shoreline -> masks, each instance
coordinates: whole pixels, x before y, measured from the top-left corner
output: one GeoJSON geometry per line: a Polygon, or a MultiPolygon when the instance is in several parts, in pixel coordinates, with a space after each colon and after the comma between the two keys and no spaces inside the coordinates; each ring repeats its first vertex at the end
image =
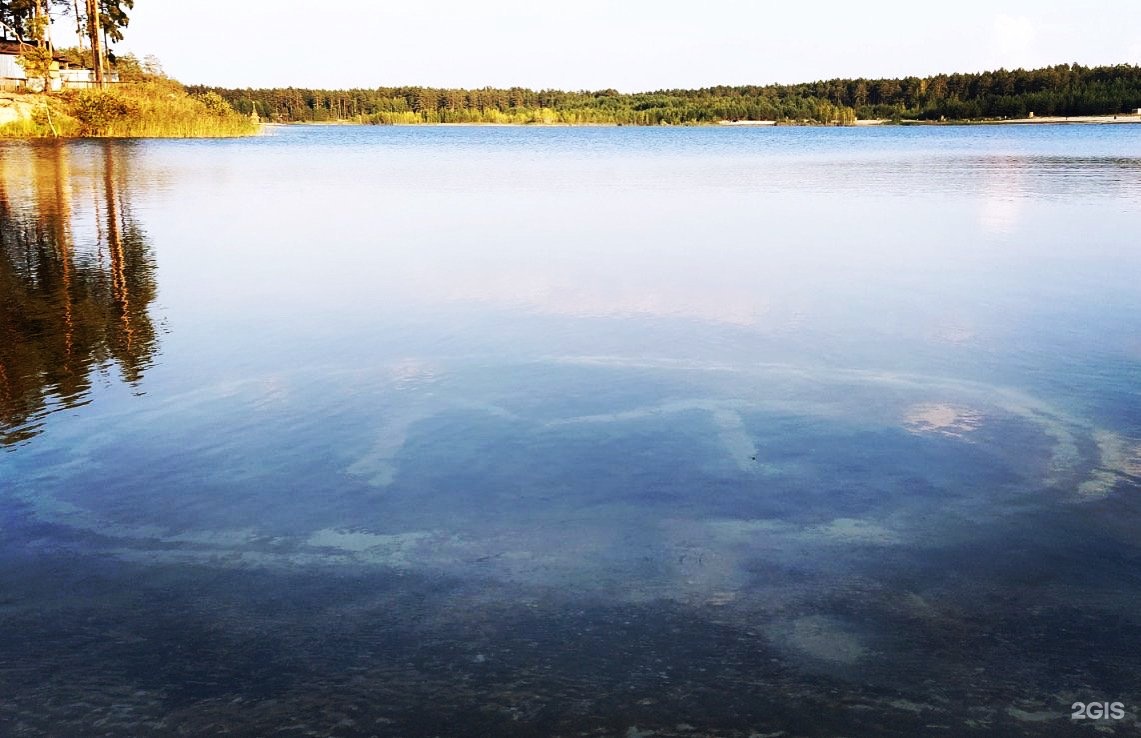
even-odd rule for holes
{"type": "Polygon", "coordinates": [[[128,83],[120,83],[103,90],[65,90],[51,94],[0,91],[0,140],[156,139],[169,138],[232,138],[258,135],[262,130],[260,121],[232,110],[220,97],[193,96],[177,81],[156,77],[128,83]]]}
{"type": "Polygon", "coordinates": [[[981,121],[981,123],[987,123],[1013,125],[1070,124],[1093,124],[1098,125],[1109,124],[1113,125],[1120,124],[1141,123],[1141,116],[1133,113],[1126,114],[1077,116],[1049,116],[1033,117],[992,121],[981,121]]]}
{"type": "MultiPolygon", "coordinates": [[[[919,120],[859,119],[847,125],[765,120],[725,120],[672,125],[640,125],[625,123],[526,123],[472,122],[430,123],[426,122],[381,124],[350,120],[316,121],[263,122],[257,131],[240,135],[257,135],[277,127],[296,126],[338,127],[343,126],[445,127],[450,128],[482,127],[505,128],[613,128],[620,127],[643,128],[775,128],[779,127],[830,128],[858,128],[880,126],[975,126],[998,125],[1112,125],[1141,124],[1141,116],[1134,113],[1112,115],[1056,116],[1039,116],[1023,118],[979,120],[919,120]]],[[[0,140],[14,141],[46,138],[41,132],[22,135],[11,130],[16,126],[32,123],[36,109],[50,104],[47,100],[17,93],[0,93],[0,127],[9,127],[9,131],[0,134],[0,140]]],[[[165,132],[158,135],[136,136],[90,135],[57,135],[56,139],[77,140],[104,138],[169,138],[230,137],[226,136],[186,136],[165,132]]]]}
{"type": "Polygon", "coordinates": [[[1120,114],[1076,116],[1039,116],[1023,118],[948,120],[944,121],[924,120],[902,120],[897,123],[885,121],[888,125],[921,126],[931,125],[940,126],[965,125],[1098,125],[1141,124],[1141,115],[1130,113],[1120,114]]]}
{"type": "Polygon", "coordinates": [[[346,126],[407,128],[424,127],[463,128],[611,128],[619,127],[638,128],[854,128],[882,126],[968,126],[991,125],[1108,125],[1141,124],[1141,116],[1133,114],[1120,114],[1116,116],[1048,116],[1030,118],[983,120],[949,120],[943,121],[906,119],[898,121],[887,119],[859,119],[850,124],[831,124],[766,121],[721,121],[671,125],[643,125],[624,123],[443,123],[430,122],[378,124],[345,120],[339,121],[291,121],[262,123],[267,127],[313,126],[328,127],[346,126]]]}

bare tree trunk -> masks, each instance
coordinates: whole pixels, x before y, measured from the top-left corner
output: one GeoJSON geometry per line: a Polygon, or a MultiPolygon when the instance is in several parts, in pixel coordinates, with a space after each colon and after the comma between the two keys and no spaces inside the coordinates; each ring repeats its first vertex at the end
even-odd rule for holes
{"type": "Polygon", "coordinates": [[[51,14],[44,0],[37,0],[37,4],[40,9],[40,13],[44,20],[44,30],[43,34],[45,46],[54,53],[55,48],[52,36],[53,31],[51,14]]]}
{"type": "Polygon", "coordinates": [[[85,34],[83,30],[83,18],[80,12],[79,4],[79,0],[73,0],[73,8],[75,16],[77,43],[80,50],[81,58],[82,60],[82,53],[85,34]]]}
{"type": "MultiPolygon", "coordinates": [[[[36,47],[47,54],[47,58],[43,63],[42,74],[43,94],[48,95],[52,92],[51,86],[52,56],[53,48],[50,35],[51,29],[51,19],[44,5],[44,0],[35,0],[33,6],[34,30],[36,47]]],[[[50,110],[48,120],[54,135],[56,130],[50,120],[50,110]]]]}
{"type": "Polygon", "coordinates": [[[96,83],[100,89],[104,88],[104,51],[101,40],[101,33],[98,0],[86,0],[88,16],[88,30],[92,50],[96,83]]]}
{"type": "Polygon", "coordinates": [[[32,10],[36,28],[34,34],[37,48],[44,48],[46,44],[44,37],[44,27],[38,25],[43,15],[42,0],[35,0],[32,10]]]}

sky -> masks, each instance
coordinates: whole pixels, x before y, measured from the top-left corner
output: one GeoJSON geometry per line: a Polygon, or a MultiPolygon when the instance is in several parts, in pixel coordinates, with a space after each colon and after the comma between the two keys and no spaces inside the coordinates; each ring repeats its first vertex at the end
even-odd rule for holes
{"type": "Polygon", "coordinates": [[[965,0],[941,3],[889,0],[859,2],[712,0],[681,2],[674,0],[363,0],[338,4],[309,0],[138,0],[121,51],[157,55],[169,75],[185,83],[237,87],[306,87],[335,88],[416,85],[444,87],[522,86],[531,88],[647,90],[731,84],[789,83],[841,77],[890,77],[1070,63],[1141,65],[1141,3],[1136,0],[965,0]]]}

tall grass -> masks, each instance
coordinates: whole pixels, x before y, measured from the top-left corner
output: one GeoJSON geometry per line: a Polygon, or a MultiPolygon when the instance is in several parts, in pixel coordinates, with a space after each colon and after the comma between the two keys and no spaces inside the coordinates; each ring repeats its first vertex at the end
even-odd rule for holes
{"type": "Polygon", "coordinates": [[[386,111],[378,112],[364,118],[364,122],[381,125],[441,124],[452,123],[475,124],[509,124],[516,125],[533,124],[546,125],[591,122],[579,120],[565,111],[558,111],[548,108],[522,109],[517,111],[507,112],[492,108],[482,110],[474,109],[415,111],[386,111]]]}
{"type": "Polygon", "coordinates": [[[0,125],[0,138],[30,138],[43,137],[52,135],[50,128],[46,124],[42,124],[32,119],[23,119],[0,125]]]}
{"type": "Polygon", "coordinates": [[[0,136],[9,137],[200,137],[229,137],[254,135],[261,126],[249,117],[238,114],[216,93],[191,96],[176,82],[165,79],[151,79],[145,81],[116,85],[105,90],[68,91],[54,95],[25,95],[23,100],[36,105],[31,118],[0,126],[0,136]]]}

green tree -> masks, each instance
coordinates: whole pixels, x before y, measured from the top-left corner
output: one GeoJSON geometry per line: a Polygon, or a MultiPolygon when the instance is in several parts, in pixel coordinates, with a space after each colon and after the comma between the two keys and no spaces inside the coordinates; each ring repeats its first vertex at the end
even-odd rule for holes
{"type": "Polygon", "coordinates": [[[264,117],[285,121],[302,121],[337,115],[358,115],[378,123],[447,122],[516,122],[613,123],[642,125],[711,123],[721,120],[818,120],[822,122],[846,122],[851,115],[896,119],[959,119],[1009,116],[1032,110],[1039,114],[1118,113],[1141,106],[1141,67],[1125,65],[1094,68],[1060,65],[1046,69],[984,74],[958,74],[883,80],[839,79],[798,85],[722,86],[695,90],[662,90],[627,95],[613,90],[575,91],[482,88],[474,90],[390,87],[362,90],[213,90],[241,110],[257,108],[264,117]],[[832,109],[817,105],[827,101],[832,109]]]}
{"type": "Polygon", "coordinates": [[[24,70],[29,80],[39,80],[43,94],[51,94],[51,73],[55,64],[53,54],[49,47],[36,45],[23,45],[17,61],[24,70]]]}
{"type": "Polygon", "coordinates": [[[124,37],[123,31],[129,24],[128,12],[134,9],[134,0],[99,0],[98,6],[100,17],[100,25],[107,41],[114,43],[122,41],[124,37]]]}

